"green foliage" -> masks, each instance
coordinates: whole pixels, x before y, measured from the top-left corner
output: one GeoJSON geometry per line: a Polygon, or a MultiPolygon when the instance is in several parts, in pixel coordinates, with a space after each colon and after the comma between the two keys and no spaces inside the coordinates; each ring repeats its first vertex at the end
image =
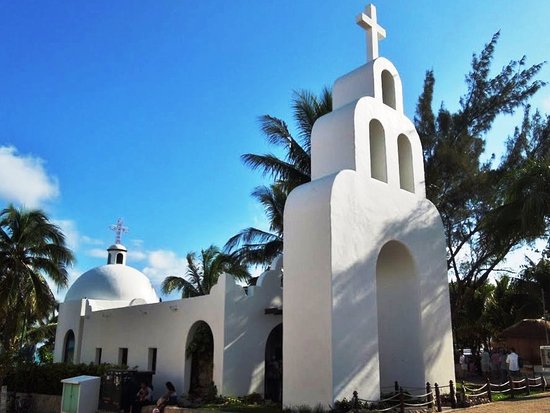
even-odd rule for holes
{"type": "MultiPolygon", "coordinates": [[[[262,395],[255,393],[239,397],[229,396],[218,396],[215,401],[211,401],[205,404],[199,406],[203,409],[225,411],[235,413],[281,413],[281,405],[268,400],[264,400],[262,395]]],[[[283,409],[283,413],[285,411],[290,412],[290,409],[283,409]]]]}
{"type": "Polygon", "coordinates": [[[354,407],[353,404],[352,400],[347,400],[347,398],[343,398],[342,400],[336,400],[331,408],[331,413],[345,413],[349,411],[354,407]]]}
{"type": "Polygon", "coordinates": [[[442,104],[437,113],[432,112],[432,104],[435,79],[432,71],[427,71],[423,92],[418,101],[415,122],[424,150],[427,197],[435,204],[441,214],[447,241],[448,268],[453,280],[451,287],[453,326],[456,341],[469,346],[479,343],[487,333],[476,317],[481,314],[489,293],[484,289],[489,276],[499,270],[498,266],[513,248],[545,235],[550,215],[550,137],[550,119],[537,113],[531,116],[527,102],[545,83],[535,79],[543,64],[527,67],[525,57],[511,61],[495,74],[490,71],[499,34],[497,33],[478,55],[473,56],[470,73],[466,77],[466,93],[460,98],[458,111],[452,113],[442,104]],[[524,107],[523,122],[508,140],[506,152],[498,165],[492,160],[482,162],[487,137],[497,116],[514,113],[524,107]]]}
{"type": "Polygon", "coordinates": [[[186,357],[188,358],[195,354],[200,357],[213,354],[213,338],[211,330],[207,323],[201,322],[196,328],[191,341],[189,343],[186,349],[186,357]]]}
{"type": "Polygon", "coordinates": [[[283,218],[284,206],[288,195],[295,187],[311,181],[311,132],[316,119],[332,111],[332,95],[329,89],[324,88],[319,97],[307,91],[299,91],[294,93],[292,101],[293,116],[297,126],[297,135],[296,139],[291,133],[285,121],[269,115],[260,116],[260,128],[268,142],[283,153],[282,158],[272,153],[262,155],[254,154],[246,154],[241,157],[245,164],[254,170],[260,170],[264,176],[270,177],[273,181],[270,185],[256,188],[252,194],[263,206],[270,225],[269,232],[253,227],[246,228],[231,238],[225,245],[224,250],[237,256],[245,263],[255,265],[269,265],[277,255],[282,254],[283,244],[283,218]]]}
{"type": "Polygon", "coordinates": [[[19,209],[11,205],[0,212],[0,352],[2,356],[0,360],[0,382],[18,355],[25,353],[32,354],[35,345],[47,336],[46,327],[39,328],[42,321],[51,316],[55,308],[56,303],[46,279],[48,278],[59,287],[67,286],[67,269],[74,260],[73,253],[65,246],[65,238],[59,228],[51,223],[42,211],[19,209]]]}
{"type": "Polygon", "coordinates": [[[181,291],[183,298],[195,297],[209,294],[213,286],[217,283],[220,276],[224,273],[228,274],[242,281],[249,281],[250,275],[245,265],[237,257],[226,254],[220,251],[218,247],[213,245],[202,251],[198,260],[194,252],[188,253],[186,257],[188,266],[186,278],[177,276],[169,276],[165,278],[162,284],[162,289],[163,293],[168,294],[174,291],[181,291]]]}
{"type": "Polygon", "coordinates": [[[62,391],[62,387],[61,380],[67,378],[83,375],[101,376],[107,371],[115,368],[119,369],[122,367],[105,364],[98,365],[94,364],[87,364],[54,363],[41,365],[30,363],[24,363],[11,370],[5,379],[5,383],[10,391],[44,394],[61,395],[62,391]]]}

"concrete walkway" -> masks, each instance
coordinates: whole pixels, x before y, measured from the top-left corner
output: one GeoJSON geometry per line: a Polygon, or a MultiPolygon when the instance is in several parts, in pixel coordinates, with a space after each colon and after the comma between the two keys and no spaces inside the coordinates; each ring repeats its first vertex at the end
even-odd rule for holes
{"type": "Polygon", "coordinates": [[[465,413],[550,413],[550,393],[547,392],[543,394],[521,399],[510,401],[501,401],[479,405],[464,409],[457,409],[447,410],[447,412],[460,413],[460,412],[465,413]]]}

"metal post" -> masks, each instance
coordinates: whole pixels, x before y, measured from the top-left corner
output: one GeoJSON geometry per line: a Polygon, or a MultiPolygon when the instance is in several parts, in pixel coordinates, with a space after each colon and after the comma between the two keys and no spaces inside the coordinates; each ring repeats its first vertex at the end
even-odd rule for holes
{"type": "Polygon", "coordinates": [[[401,387],[399,391],[400,397],[400,413],[404,413],[405,410],[404,397],[403,389],[401,387]]]}
{"type": "Polygon", "coordinates": [[[440,391],[439,387],[437,383],[434,384],[435,390],[436,407],[438,412],[441,412],[442,410],[441,402],[440,391]]]}
{"type": "Polygon", "coordinates": [[[486,381],[487,385],[487,393],[489,402],[492,402],[492,398],[491,383],[489,378],[488,377],[486,381]]]}

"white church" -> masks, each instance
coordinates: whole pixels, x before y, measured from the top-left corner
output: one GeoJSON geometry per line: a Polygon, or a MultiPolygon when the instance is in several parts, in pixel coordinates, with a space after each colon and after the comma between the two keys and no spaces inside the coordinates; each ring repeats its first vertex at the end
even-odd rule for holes
{"type": "Polygon", "coordinates": [[[376,10],[371,4],[357,18],[357,23],[367,31],[367,63],[338,79],[333,86],[333,111],[316,121],[311,137],[312,181],[297,188],[289,195],[284,215],[284,254],[263,273],[255,286],[245,289],[224,274],[208,296],[161,302],[146,275],[127,265],[127,249],[118,242],[107,249],[107,264],[87,271],[74,282],[60,307],[54,360],[90,363],[117,363],[155,372],[153,383],[159,397],[164,381],[172,381],[180,394],[188,392],[195,363],[185,352],[199,326],[207,324],[214,340],[212,379],[221,395],[244,395],[256,392],[276,400],[281,392],[270,387],[266,372],[272,360],[282,361],[282,401],[284,405],[328,405],[357,391],[362,398],[378,400],[381,392],[397,380],[404,387],[422,387],[426,381],[444,383],[454,378],[453,349],[444,233],[439,213],[426,197],[422,147],[414,125],[403,113],[402,83],[393,63],[378,55],[378,41],[385,37],[385,30],[377,23],[376,10]],[[281,282],[284,265],[284,290],[281,282]]]}

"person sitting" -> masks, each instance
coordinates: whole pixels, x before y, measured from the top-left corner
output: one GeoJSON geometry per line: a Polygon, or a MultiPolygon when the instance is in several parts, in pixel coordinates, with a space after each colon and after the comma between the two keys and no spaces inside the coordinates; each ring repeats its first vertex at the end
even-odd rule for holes
{"type": "Polygon", "coordinates": [[[167,391],[163,395],[156,403],[156,407],[153,411],[153,413],[162,413],[164,409],[167,405],[177,405],[177,394],[174,385],[169,381],[165,384],[167,391]]]}
{"type": "Polygon", "coordinates": [[[140,413],[142,407],[151,404],[152,398],[152,390],[146,382],[141,382],[139,390],[136,395],[136,400],[132,404],[130,410],[131,413],[140,413]]]}

